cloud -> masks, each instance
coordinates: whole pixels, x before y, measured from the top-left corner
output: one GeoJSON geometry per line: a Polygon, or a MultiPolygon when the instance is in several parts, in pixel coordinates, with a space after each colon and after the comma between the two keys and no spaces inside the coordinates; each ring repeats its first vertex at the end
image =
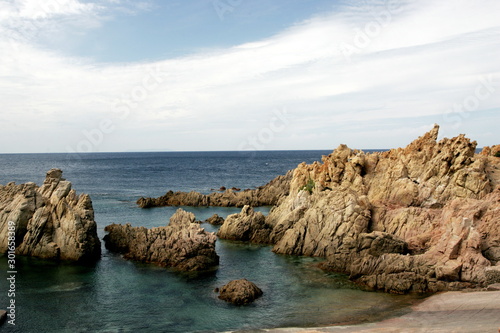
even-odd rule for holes
{"type": "Polygon", "coordinates": [[[97,29],[114,9],[148,10],[148,5],[139,9],[125,2],[111,1],[98,4],[71,0],[53,0],[56,4],[40,15],[34,1],[3,2],[0,9],[8,19],[0,28],[11,33],[0,36],[0,48],[7,51],[0,54],[0,88],[3,107],[0,118],[10,126],[0,136],[2,142],[12,141],[10,137],[18,137],[13,145],[0,147],[0,151],[79,151],[79,146],[89,150],[112,151],[174,148],[180,150],[235,150],[250,137],[257,137],[268,128],[276,110],[287,108],[289,119],[286,128],[259,146],[265,149],[300,149],[333,148],[341,142],[360,148],[378,148],[405,144],[414,136],[415,128],[429,128],[433,122],[441,123],[447,130],[464,130],[473,138],[484,139],[484,144],[494,144],[494,137],[486,135],[500,119],[490,115],[486,124],[476,120],[500,106],[500,64],[497,56],[500,50],[500,25],[495,15],[500,9],[500,2],[491,0],[471,1],[385,1],[347,2],[337,10],[310,18],[266,39],[254,41],[224,49],[205,51],[163,61],[123,64],[101,64],[89,59],[67,57],[45,47],[32,38],[29,22],[44,22],[41,31],[62,31],[78,22],[80,28],[97,29]],[[102,120],[111,121],[113,129],[92,142],[87,133],[96,133],[102,120]],[[29,136],[37,136],[41,139],[35,141],[29,136]]]}

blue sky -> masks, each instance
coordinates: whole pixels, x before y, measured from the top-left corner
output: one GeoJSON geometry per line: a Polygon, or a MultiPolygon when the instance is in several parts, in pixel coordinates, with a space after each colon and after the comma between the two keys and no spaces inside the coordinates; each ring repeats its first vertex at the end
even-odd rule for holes
{"type": "Polygon", "coordinates": [[[404,146],[437,123],[441,125],[441,137],[464,133],[481,146],[499,144],[500,101],[500,25],[498,18],[500,2],[496,0],[467,1],[463,0],[373,0],[355,1],[289,0],[285,1],[241,0],[142,1],[122,0],[85,1],[71,0],[12,0],[0,2],[0,123],[0,153],[50,152],[205,150],[333,149],[343,142],[353,148],[388,148],[404,146]]]}

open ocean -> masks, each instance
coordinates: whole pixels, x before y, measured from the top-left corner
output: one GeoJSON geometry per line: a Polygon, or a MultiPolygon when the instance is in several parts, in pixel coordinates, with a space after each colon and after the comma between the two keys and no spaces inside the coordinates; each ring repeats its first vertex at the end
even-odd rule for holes
{"type": "MultiPolygon", "coordinates": [[[[103,249],[102,259],[95,264],[87,266],[20,257],[16,257],[16,327],[4,323],[0,328],[1,332],[216,332],[292,326],[318,326],[344,322],[375,320],[399,313],[415,300],[416,296],[400,296],[358,290],[345,276],[321,271],[314,266],[320,259],[272,254],[270,246],[253,245],[217,240],[216,250],[220,257],[220,265],[217,272],[207,275],[180,273],[156,266],[128,261],[103,249]],[[231,280],[245,278],[257,284],[264,292],[264,296],[249,306],[233,306],[218,299],[214,290],[231,280]]],[[[104,236],[104,226],[113,223],[130,223],[135,226],[152,227],[166,225],[177,207],[167,207],[142,210],[134,204],[140,196],[158,197],[169,190],[209,192],[222,187],[255,188],[295,167],[302,162],[312,163],[332,151],[265,151],[252,153],[232,152],[179,152],[60,154],[0,154],[0,184],[32,182],[42,185],[47,170],[56,167],[63,170],[63,177],[70,181],[77,193],[89,193],[92,199],[100,239],[104,236]]],[[[238,208],[182,207],[203,220],[216,213],[224,217],[239,212],[238,208]]],[[[7,257],[0,257],[0,275],[2,282],[0,292],[0,308],[7,308],[7,257]]],[[[216,227],[206,224],[201,225],[209,231],[215,231],[216,227]]],[[[261,207],[261,211],[267,213],[270,207],[261,207]]]]}

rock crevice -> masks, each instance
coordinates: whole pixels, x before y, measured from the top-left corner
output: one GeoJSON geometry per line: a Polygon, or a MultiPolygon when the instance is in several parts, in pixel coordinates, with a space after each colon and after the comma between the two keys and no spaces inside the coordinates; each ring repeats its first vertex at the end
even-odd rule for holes
{"type": "Polygon", "coordinates": [[[133,227],[129,224],[124,225],[114,224],[105,227],[107,234],[104,239],[106,247],[111,251],[123,254],[125,258],[138,261],[150,263],[183,271],[205,271],[215,269],[219,262],[219,258],[215,251],[216,237],[214,233],[207,232],[196,223],[194,214],[178,209],[176,213],[171,217],[169,225],[150,229],[143,227],[133,227]]]}
{"type": "MultiPolygon", "coordinates": [[[[485,148],[484,154],[475,154],[476,143],[462,135],[437,141],[439,127],[437,126],[404,148],[370,154],[341,145],[331,154],[323,157],[322,163],[300,164],[293,172],[289,192],[271,211],[263,223],[250,223],[254,235],[260,231],[266,234],[276,253],[325,257],[324,269],[347,273],[354,280],[371,288],[397,293],[438,291],[485,285],[500,260],[500,182],[499,175],[500,159],[492,154],[493,149],[485,148]]],[[[237,229],[233,219],[228,219],[220,229],[237,229]]],[[[247,219],[240,218],[242,225],[247,225],[247,219]]]]}
{"type": "Polygon", "coordinates": [[[43,185],[39,187],[34,183],[29,183],[18,185],[11,183],[0,187],[0,252],[7,252],[9,228],[9,221],[15,230],[16,242],[16,254],[43,258],[82,261],[91,261],[100,258],[101,251],[100,244],[97,234],[97,228],[94,218],[94,213],[90,197],[85,194],[77,195],[70,182],[65,180],[60,169],[51,169],[47,174],[43,185]]]}

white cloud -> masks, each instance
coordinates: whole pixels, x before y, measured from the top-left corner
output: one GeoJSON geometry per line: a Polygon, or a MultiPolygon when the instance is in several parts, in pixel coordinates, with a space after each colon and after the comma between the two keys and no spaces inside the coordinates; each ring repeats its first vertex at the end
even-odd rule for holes
{"type": "MultiPolygon", "coordinates": [[[[309,19],[265,40],[254,41],[234,47],[151,63],[125,64],[99,64],[87,59],[69,58],[43,48],[29,38],[13,38],[20,35],[29,37],[29,26],[22,25],[41,16],[46,24],[40,29],[55,25],[63,31],[71,17],[86,27],[97,27],[110,8],[72,0],[54,0],[59,6],[49,6],[43,17],[37,13],[36,1],[18,1],[2,3],[0,11],[8,23],[1,26],[2,31],[19,27],[18,35],[4,34],[0,38],[0,63],[6,64],[0,68],[1,121],[10,127],[0,135],[1,141],[13,143],[0,147],[0,151],[55,151],[78,150],[78,145],[89,138],[84,134],[99,128],[102,119],[111,119],[114,129],[91,145],[93,150],[130,150],[175,148],[181,150],[235,149],[250,136],[255,135],[268,125],[275,109],[285,107],[290,111],[290,124],[263,146],[267,149],[333,148],[343,141],[357,147],[380,148],[398,138],[405,145],[417,128],[436,122],[460,131],[466,130],[471,137],[485,133],[474,116],[500,107],[500,65],[498,58],[500,47],[500,25],[495,15],[500,9],[498,1],[409,1],[405,2],[371,1],[309,19]],[[455,104],[470,100],[487,75],[493,75],[492,92],[469,110],[446,117],[455,104]],[[40,137],[34,142],[29,136],[40,137]]],[[[486,144],[494,144],[492,135],[483,135],[486,144]]],[[[125,6],[109,1],[106,6],[125,6]]],[[[490,120],[484,127],[492,126],[490,120]]]]}

